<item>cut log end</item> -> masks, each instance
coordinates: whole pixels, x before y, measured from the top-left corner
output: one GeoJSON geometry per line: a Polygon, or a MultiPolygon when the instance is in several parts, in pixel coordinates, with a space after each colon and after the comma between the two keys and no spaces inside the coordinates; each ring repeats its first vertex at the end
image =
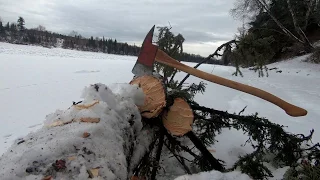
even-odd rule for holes
{"type": "Polygon", "coordinates": [[[175,98],[174,101],[173,105],[170,107],[169,111],[164,113],[162,118],[165,128],[172,134],[176,136],[182,136],[192,130],[192,126],[194,119],[193,111],[189,105],[184,99],[180,98],[175,98]]]}
{"type": "Polygon", "coordinates": [[[158,116],[166,105],[166,97],[165,90],[163,84],[160,79],[150,75],[143,75],[145,76],[140,76],[133,79],[130,83],[131,84],[137,84],[143,91],[145,95],[145,100],[143,105],[138,107],[140,111],[142,116],[146,118],[153,118],[158,116]]]}

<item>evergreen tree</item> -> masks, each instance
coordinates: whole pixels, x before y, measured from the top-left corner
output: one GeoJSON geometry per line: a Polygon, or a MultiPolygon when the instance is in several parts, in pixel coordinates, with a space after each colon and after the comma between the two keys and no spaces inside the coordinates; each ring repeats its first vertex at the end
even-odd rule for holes
{"type": "Polygon", "coordinates": [[[112,39],[108,39],[107,44],[107,52],[110,54],[113,50],[113,40],[112,39]]]}
{"type": "Polygon", "coordinates": [[[106,41],[103,35],[102,45],[103,43],[103,49],[102,47],[104,53],[106,50],[106,41]]]}
{"type": "Polygon", "coordinates": [[[10,31],[12,32],[16,32],[17,30],[17,25],[15,23],[11,23],[10,26],[10,31]]]}
{"type": "MultiPolygon", "coordinates": [[[[2,21],[0,21],[0,34],[4,33],[4,28],[2,23],[2,21]]],[[[1,20],[1,19],[0,19],[1,20]]]]}
{"type": "Polygon", "coordinates": [[[310,34],[319,31],[320,27],[318,26],[320,9],[319,1],[315,0],[302,1],[300,0],[238,0],[236,6],[231,10],[233,17],[240,17],[249,21],[247,31],[243,27],[237,39],[239,42],[232,51],[230,59],[231,59],[233,65],[237,65],[237,71],[241,65],[243,67],[254,66],[254,71],[259,71],[261,76],[266,67],[264,65],[275,62],[284,58],[295,56],[314,51],[314,47],[310,44],[320,39],[318,38],[309,40],[310,34]],[[264,46],[264,50],[260,48],[264,46]]]}
{"type": "Polygon", "coordinates": [[[117,40],[115,38],[113,45],[113,50],[116,55],[118,53],[118,49],[117,40]]]}
{"type": "MultiPolygon", "coordinates": [[[[165,26],[163,27],[157,27],[159,32],[158,37],[157,44],[159,48],[175,59],[181,59],[183,52],[183,47],[182,45],[185,39],[184,38],[181,34],[176,35],[176,36],[171,32],[171,28],[165,26]]],[[[157,71],[161,72],[162,71],[165,79],[170,77],[172,78],[168,80],[170,81],[173,80],[174,77],[177,72],[177,70],[168,66],[158,63],[155,64],[157,71]]]]}
{"type": "Polygon", "coordinates": [[[24,31],[25,29],[24,24],[25,26],[25,21],[23,17],[19,17],[17,21],[17,26],[19,31],[24,31]]]}
{"type": "Polygon", "coordinates": [[[8,32],[10,29],[10,25],[8,21],[5,27],[5,28],[8,32]]]}

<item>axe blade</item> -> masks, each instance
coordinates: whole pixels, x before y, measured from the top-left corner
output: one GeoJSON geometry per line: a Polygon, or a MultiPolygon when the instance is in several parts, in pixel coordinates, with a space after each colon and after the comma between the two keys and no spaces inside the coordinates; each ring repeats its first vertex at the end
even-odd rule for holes
{"type": "Polygon", "coordinates": [[[145,38],[140,51],[137,61],[132,70],[132,73],[136,75],[136,76],[147,75],[152,75],[153,71],[153,66],[158,47],[156,45],[152,44],[152,40],[155,26],[155,24],[148,33],[145,38]]]}

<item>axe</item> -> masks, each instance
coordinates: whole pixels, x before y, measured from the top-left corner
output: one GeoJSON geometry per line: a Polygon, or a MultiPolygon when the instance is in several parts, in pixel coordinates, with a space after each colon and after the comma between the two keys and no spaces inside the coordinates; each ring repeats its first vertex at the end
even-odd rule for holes
{"type": "Polygon", "coordinates": [[[298,107],[283,100],[263,90],[247,85],[227,79],[214,75],[210,74],[186,65],[179,62],[171,57],[152,43],[152,41],[155,25],[154,25],[149,32],[145,38],[141,48],[140,53],[136,62],[131,72],[137,76],[146,75],[153,75],[153,67],[154,61],[161,63],[185,72],[195,76],[202,79],[240,91],[259,97],[276,105],[281,108],[289,115],[295,117],[304,116],[308,113],[305,109],[298,107]]]}

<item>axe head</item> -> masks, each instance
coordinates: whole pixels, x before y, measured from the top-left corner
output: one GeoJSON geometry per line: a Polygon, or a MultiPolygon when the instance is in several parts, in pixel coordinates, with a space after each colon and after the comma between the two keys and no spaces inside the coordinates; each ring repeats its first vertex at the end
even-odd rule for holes
{"type": "Polygon", "coordinates": [[[154,31],[155,25],[154,25],[149,32],[145,38],[140,51],[137,61],[132,70],[132,72],[135,76],[148,75],[152,75],[153,71],[153,66],[158,48],[156,45],[152,44],[152,40],[154,31]]]}

